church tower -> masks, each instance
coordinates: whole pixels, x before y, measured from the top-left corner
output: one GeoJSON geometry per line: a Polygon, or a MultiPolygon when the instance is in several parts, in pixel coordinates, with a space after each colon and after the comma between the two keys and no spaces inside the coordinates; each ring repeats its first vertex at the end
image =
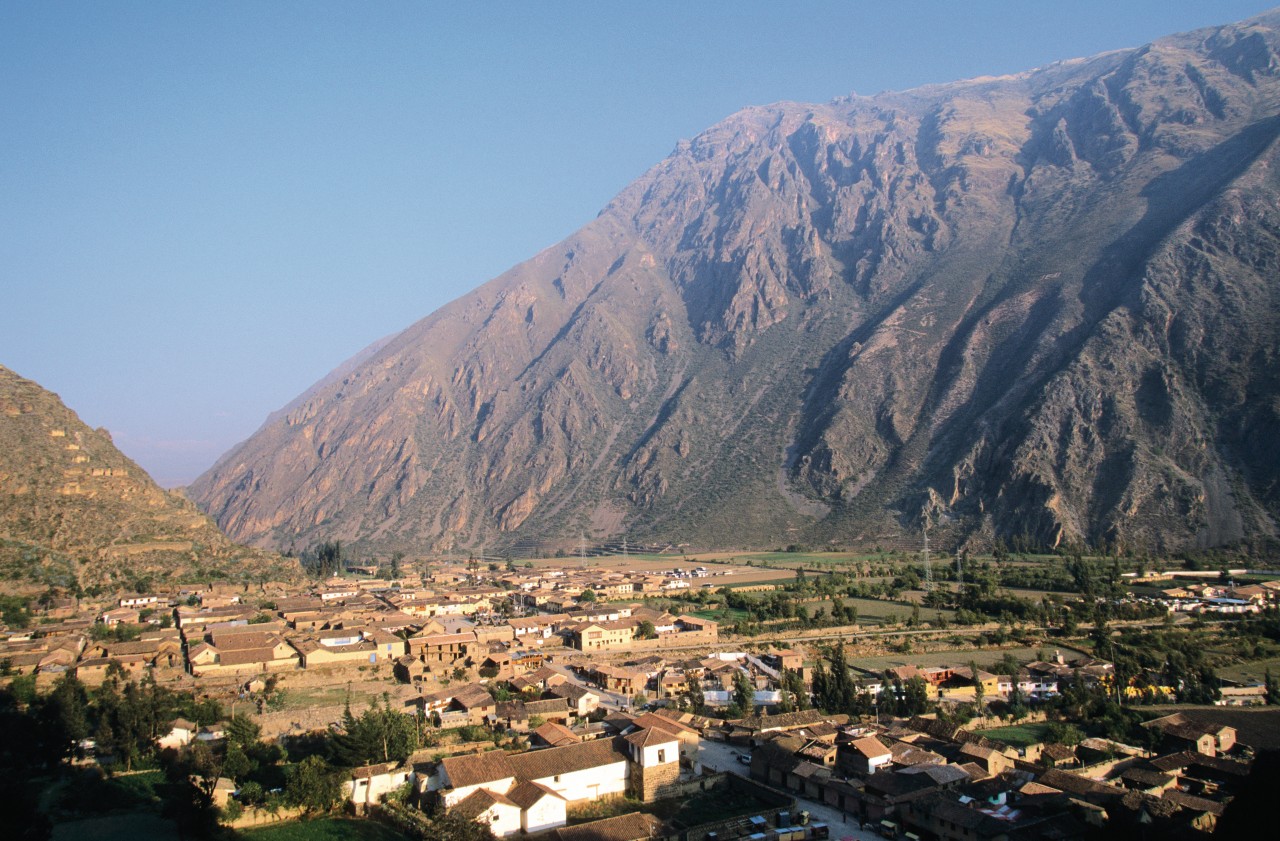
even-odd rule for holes
{"type": "Polygon", "coordinates": [[[627,735],[623,740],[627,746],[630,776],[629,785],[632,795],[644,802],[650,802],[662,796],[665,789],[678,781],[679,773],[679,742],[676,737],[655,728],[646,728],[627,735]]]}

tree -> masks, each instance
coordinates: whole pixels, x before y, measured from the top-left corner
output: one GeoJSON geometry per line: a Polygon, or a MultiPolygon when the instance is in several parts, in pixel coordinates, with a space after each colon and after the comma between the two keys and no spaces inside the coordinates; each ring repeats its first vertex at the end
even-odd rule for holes
{"type": "Polygon", "coordinates": [[[688,700],[691,710],[694,714],[701,715],[705,708],[705,696],[702,687],[701,680],[693,673],[686,674],[685,689],[683,695],[688,700]]]}
{"type": "Polygon", "coordinates": [[[636,638],[644,640],[655,639],[658,635],[655,627],[653,623],[647,619],[641,621],[637,627],[636,634],[636,638]]]}
{"type": "Polygon", "coordinates": [[[975,703],[981,708],[985,698],[985,688],[981,679],[979,670],[975,661],[970,660],[970,666],[975,692],[975,703]]]}
{"type": "Polygon", "coordinates": [[[905,683],[903,697],[902,712],[906,715],[919,715],[927,711],[929,705],[928,686],[922,677],[918,675],[912,677],[905,683]]]}
{"type": "Polygon", "coordinates": [[[732,697],[734,706],[741,710],[743,715],[751,715],[754,711],[754,700],[755,688],[748,674],[742,670],[738,670],[734,675],[733,683],[734,685],[732,697]]]}
{"type": "Polygon", "coordinates": [[[11,595],[0,596],[0,618],[7,625],[13,628],[26,628],[29,624],[31,618],[27,599],[19,596],[11,595]]]}
{"type": "Polygon", "coordinates": [[[246,777],[256,769],[256,765],[249,758],[240,744],[233,741],[228,741],[226,754],[222,764],[222,776],[238,781],[246,777]]]}
{"type": "Polygon", "coordinates": [[[1000,661],[993,666],[993,670],[996,674],[1005,675],[1012,677],[1016,677],[1021,670],[1022,666],[1020,661],[1010,652],[1005,652],[1000,661]]]}
{"type": "Polygon", "coordinates": [[[814,695],[818,706],[830,713],[844,713],[851,712],[856,703],[857,689],[850,676],[849,669],[842,641],[832,651],[830,672],[822,672],[820,662],[813,681],[814,695]]]}
{"type": "Polygon", "coordinates": [[[455,812],[446,813],[441,809],[432,815],[428,836],[435,841],[495,841],[495,837],[487,823],[470,820],[455,812]]]}
{"type": "Polygon", "coordinates": [[[373,703],[359,719],[352,715],[349,708],[344,711],[343,722],[344,733],[334,737],[331,744],[333,761],[340,766],[353,767],[377,762],[404,761],[419,745],[418,727],[414,719],[392,709],[388,698],[384,698],[384,704],[380,707],[373,703]]]}
{"type": "Polygon", "coordinates": [[[1280,683],[1273,676],[1269,668],[1265,671],[1264,680],[1266,704],[1270,705],[1280,705],[1280,683]]]}
{"type": "Polygon", "coordinates": [[[226,736],[229,743],[237,745],[246,751],[258,742],[260,734],[260,726],[253,721],[248,715],[241,713],[236,713],[229,722],[226,729],[226,736]]]}
{"type": "Polygon", "coordinates": [[[311,755],[295,766],[287,781],[285,792],[288,803],[303,809],[306,814],[329,811],[339,801],[341,794],[341,785],[337,775],[328,763],[317,755],[311,755]]]}
{"type": "Polygon", "coordinates": [[[796,670],[784,670],[781,675],[780,683],[782,691],[793,700],[796,708],[800,710],[808,709],[809,705],[808,692],[804,684],[803,678],[800,672],[796,670]]]}
{"type": "Polygon", "coordinates": [[[343,552],[341,542],[336,540],[323,542],[310,549],[304,551],[299,557],[300,562],[306,572],[317,578],[327,575],[334,575],[341,571],[343,563],[343,552]]]}
{"type": "Polygon", "coordinates": [[[578,598],[579,603],[593,603],[598,599],[596,594],[592,589],[587,589],[582,592],[578,598]]]}
{"type": "Polygon", "coordinates": [[[255,781],[247,781],[241,785],[236,797],[242,802],[246,804],[256,806],[262,804],[266,800],[267,793],[261,784],[255,781]]]}
{"type": "Polygon", "coordinates": [[[1058,722],[1049,722],[1045,732],[1045,741],[1049,743],[1055,743],[1069,746],[1079,744],[1084,738],[1083,732],[1073,724],[1058,722]]]}
{"type": "Polygon", "coordinates": [[[46,735],[52,761],[60,761],[78,750],[78,744],[90,734],[90,727],[87,713],[89,706],[88,694],[82,683],[73,675],[68,673],[58,679],[49,695],[45,698],[39,710],[40,728],[46,735]]]}
{"type": "Polygon", "coordinates": [[[243,816],[244,808],[241,802],[235,799],[229,799],[226,804],[221,810],[221,816],[224,821],[229,822],[234,822],[243,816]]]}

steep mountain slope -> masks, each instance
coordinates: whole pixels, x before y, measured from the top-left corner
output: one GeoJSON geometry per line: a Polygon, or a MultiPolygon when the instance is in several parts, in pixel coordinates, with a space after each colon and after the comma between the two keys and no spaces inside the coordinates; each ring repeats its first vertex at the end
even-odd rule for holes
{"type": "Polygon", "coordinates": [[[53,394],[0,365],[0,589],[52,586],[134,585],[147,578],[154,580],[288,574],[279,558],[232,544],[191,502],[160,489],[145,472],[116,449],[105,430],[91,430],[53,394]]]}
{"type": "Polygon", "coordinates": [[[236,538],[279,547],[331,537],[387,548],[492,544],[619,534],[703,545],[873,541],[928,524],[955,541],[1021,537],[1047,546],[1068,540],[1166,549],[1272,535],[1280,502],[1277,268],[1280,262],[1276,135],[1280,125],[1280,16],[1273,15],[1021,74],[816,105],[784,103],[742,111],[687,143],[621,194],[582,231],[417,323],[267,424],[191,486],[192,496],[236,538]]]}

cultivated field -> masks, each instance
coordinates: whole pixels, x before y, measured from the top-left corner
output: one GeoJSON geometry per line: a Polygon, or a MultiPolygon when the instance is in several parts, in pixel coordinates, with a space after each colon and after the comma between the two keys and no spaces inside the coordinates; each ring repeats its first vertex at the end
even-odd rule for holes
{"type": "Polygon", "coordinates": [[[1058,645],[1052,646],[1047,645],[1039,648],[1024,647],[972,649],[922,653],[908,653],[871,657],[850,657],[850,665],[878,672],[888,668],[907,665],[926,666],[967,665],[971,659],[976,662],[980,668],[989,666],[1001,660],[1007,653],[1023,662],[1036,659],[1038,652],[1050,658],[1054,651],[1060,651],[1067,658],[1085,656],[1084,652],[1058,645]]]}
{"type": "Polygon", "coordinates": [[[1267,670],[1274,676],[1280,676],[1280,657],[1273,657],[1265,659],[1253,660],[1246,662],[1229,664],[1216,669],[1218,676],[1224,679],[1245,683],[1260,682],[1264,680],[1267,670]]]}
{"type": "Polygon", "coordinates": [[[1015,747],[1024,747],[1035,744],[1042,743],[1045,739],[1050,726],[1046,723],[1025,723],[1011,726],[978,731],[981,735],[1004,742],[1015,747]]]}

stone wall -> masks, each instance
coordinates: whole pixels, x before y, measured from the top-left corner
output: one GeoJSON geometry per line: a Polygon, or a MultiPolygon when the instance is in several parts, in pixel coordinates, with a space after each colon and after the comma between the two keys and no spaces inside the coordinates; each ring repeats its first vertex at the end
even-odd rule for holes
{"type": "Polygon", "coordinates": [[[718,631],[708,630],[706,631],[687,631],[647,640],[634,639],[626,645],[612,649],[612,652],[627,653],[658,650],[670,648],[700,645],[711,645],[718,642],[718,631]]]}
{"type": "Polygon", "coordinates": [[[760,802],[763,808],[752,811],[749,815],[687,827],[666,836],[667,841],[703,841],[712,831],[723,835],[728,828],[741,826],[745,817],[760,816],[776,826],[777,815],[784,810],[796,814],[797,800],[787,793],[730,772],[721,772],[672,786],[670,790],[676,792],[676,796],[688,797],[707,791],[712,791],[722,788],[732,791],[748,792],[760,802]]]}
{"type": "Polygon", "coordinates": [[[243,815],[235,821],[223,824],[236,829],[241,829],[289,821],[298,819],[302,813],[302,809],[297,807],[291,808],[283,808],[274,813],[264,809],[249,807],[244,810],[243,815]]]}
{"type": "Polygon", "coordinates": [[[673,761],[646,768],[633,765],[633,793],[646,803],[661,798],[667,798],[677,796],[672,787],[679,782],[679,761],[673,761]]]}
{"type": "MultiPolygon", "coordinates": [[[[338,704],[266,713],[254,717],[261,727],[263,738],[273,738],[292,733],[306,732],[327,729],[330,724],[342,720],[345,704],[338,704]]],[[[353,706],[353,713],[359,715],[363,710],[353,706]]]]}

